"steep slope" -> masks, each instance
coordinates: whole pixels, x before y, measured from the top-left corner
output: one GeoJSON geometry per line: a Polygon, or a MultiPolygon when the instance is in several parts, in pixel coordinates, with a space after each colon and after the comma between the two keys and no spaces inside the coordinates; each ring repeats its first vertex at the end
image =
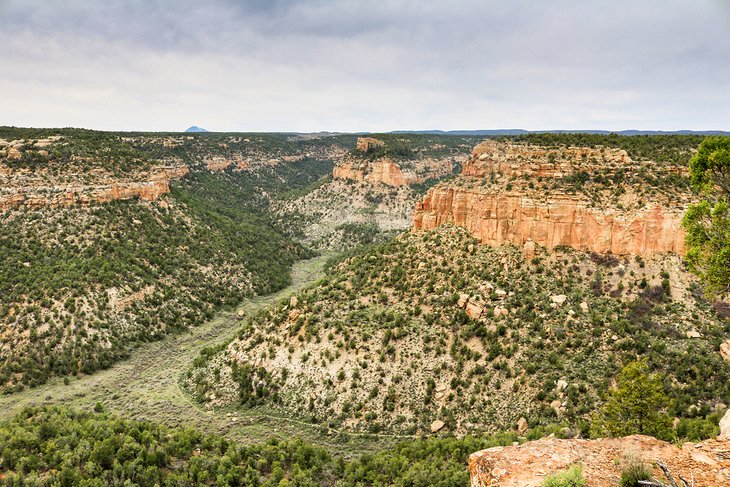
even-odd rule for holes
{"type": "Polygon", "coordinates": [[[633,259],[608,257],[562,248],[525,257],[520,248],[481,246],[463,229],[446,225],[430,232],[404,235],[361,256],[345,261],[317,286],[302,293],[277,310],[252,318],[227,348],[203,359],[189,372],[188,387],[209,407],[264,403],[294,416],[356,430],[417,432],[444,428],[457,432],[511,429],[523,415],[531,426],[559,421],[581,428],[602,399],[616,370],[639,354],[648,357],[652,367],[666,376],[675,403],[673,413],[682,418],[730,401],[730,389],[726,379],[730,368],[717,351],[730,326],[716,316],[675,254],[633,259]]]}

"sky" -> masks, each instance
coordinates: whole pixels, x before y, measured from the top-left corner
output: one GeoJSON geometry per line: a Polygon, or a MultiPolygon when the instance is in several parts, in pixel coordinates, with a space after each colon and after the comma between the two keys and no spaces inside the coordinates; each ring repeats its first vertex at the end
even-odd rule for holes
{"type": "Polygon", "coordinates": [[[0,0],[0,125],[43,127],[81,127],[105,130],[178,131],[194,124],[215,131],[369,131],[521,128],[531,130],[563,129],[730,130],[730,0],[381,0],[361,1],[339,0],[0,0]]]}

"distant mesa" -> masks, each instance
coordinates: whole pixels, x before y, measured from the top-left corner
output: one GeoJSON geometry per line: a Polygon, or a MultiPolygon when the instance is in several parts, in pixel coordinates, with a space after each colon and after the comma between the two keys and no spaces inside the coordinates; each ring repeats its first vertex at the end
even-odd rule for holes
{"type": "Polygon", "coordinates": [[[205,129],[197,126],[192,126],[185,130],[185,132],[207,132],[209,131],[205,129]]]}

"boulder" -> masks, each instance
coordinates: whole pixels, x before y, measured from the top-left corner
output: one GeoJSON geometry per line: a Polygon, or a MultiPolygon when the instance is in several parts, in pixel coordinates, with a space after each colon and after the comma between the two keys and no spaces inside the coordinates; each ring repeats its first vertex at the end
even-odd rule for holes
{"type": "Polygon", "coordinates": [[[522,254],[523,252],[523,257],[527,260],[534,258],[536,254],[536,246],[535,242],[531,239],[527,239],[524,244],[522,254]]]}
{"type": "Polygon", "coordinates": [[[562,391],[566,389],[567,389],[568,385],[567,381],[561,379],[557,381],[556,387],[557,391],[562,391]]]}
{"type": "Polygon", "coordinates": [[[524,417],[520,417],[517,423],[517,428],[518,434],[523,435],[527,432],[529,426],[526,419],[524,417]]]}
{"type": "Polygon", "coordinates": [[[589,308],[588,303],[584,301],[580,303],[580,307],[581,311],[586,312],[588,312],[589,308]]]}
{"type": "Polygon", "coordinates": [[[698,331],[694,330],[691,330],[686,332],[686,336],[690,339],[701,338],[702,336],[698,331]]]}
{"type": "Polygon", "coordinates": [[[477,319],[480,318],[483,312],[483,307],[475,303],[469,302],[466,307],[466,312],[469,317],[473,319],[477,319]]]}
{"type": "Polygon", "coordinates": [[[724,415],[719,424],[720,430],[720,434],[717,439],[723,441],[730,440],[730,408],[724,415]]]}
{"type": "Polygon", "coordinates": [[[22,153],[16,148],[12,147],[7,150],[7,157],[9,160],[14,159],[19,159],[22,157],[22,153]]]}
{"type": "Polygon", "coordinates": [[[294,308],[295,307],[296,307],[298,303],[298,299],[296,296],[292,296],[290,299],[290,307],[294,308]]]}
{"type": "Polygon", "coordinates": [[[435,433],[439,431],[445,427],[445,422],[444,422],[440,420],[436,420],[431,423],[430,427],[431,433],[435,433]]]}
{"type": "Polygon", "coordinates": [[[726,361],[730,362],[730,340],[728,340],[720,345],[720,351],[721,355],[726,361]]]}
{"type": "Polygon", "coordinates": [[[461,293],[459,297],[457,304],[459,307],[464,308],[466,305],[469,299],[469,295],[464,293],[461,293]]]}
{"type": "Polygon", "coordinates": [[[551,297],[551,302],[556,304],[557,306],[561,306],[565,303],[567,299],[567,295],[554,295],[552,296],[551,297]]]}

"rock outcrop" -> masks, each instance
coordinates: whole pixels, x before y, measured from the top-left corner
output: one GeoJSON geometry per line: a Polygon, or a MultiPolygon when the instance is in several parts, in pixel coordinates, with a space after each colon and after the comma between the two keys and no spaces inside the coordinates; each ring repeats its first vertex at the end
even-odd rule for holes
{"type": "Polygon", "coordinates": [[[385,145],[383,141],[370,137],[359,137],[356,142],[356,150],[363,152],[368,152],[382,147],[385,145]]]}
{"type": "MultiPolygon", "coordinates": [[[[49,186],[42,180],[31,175],[21,175],[15,174],[13,184],[3,184],[0,193],[0,211],[5,211],[15,207],[39,208],[46,206],[69,206],[75,204],[105,203],[110,201],[131,199],[137,197],[144,200],[153,201],[170,190],[169,186],[172,179],[177,179],[185,176],[189,171],[188,166],[170,166],[156,168],[150,172],[132,180],[102,180],[88,184],[70,183],[49,186]]],[[[5,177],[0,177],[1,182],[5,177]]]]}
{"type": "Polygon", "coordinates": [[[552,177],[561,177],[584,170],[594,170],[598,167],[603,168],[631,163],[632,161],[625,150],[599,147],[594,148],[586,147],[573,147],[553,148],[524,144],[500,142],[492,140],[488,140],[477,145],[472,152],[472,158],[464,164],[463,175],[478,177],[484,177],[495,171],[508,176],[552,177]]]}
{"type": "Polygon", "coordinates": [[[333,179],[346,179],[366,182],[372,184],[384,184],[390,186],[403,186],[422,183],[429,179],[444,177],[452,172],[453,167],[450,161],[438,161],[431,159],[420,161],[425,170],[420,175],[415,171],[402,168],[401,165],[389,158],[382,158],[371,162],[369,161],[343,162],[333,168],[333,179]]]}
{"type": "Polygon", "coordinates": [[[590,207],[589,202],[575,195],[554,194],[543,197],[529,196],[515,192],[492,193],[462,188],[437,187],[430,190],[421,202],[417,203],[414,219],[414,230],[428,230],[448,222],[465,227],[484,244],[499,245],[510,243],[520,246],[529,242],[551,249],[557,246],[568,246],[578,250],[621,255],[639,255],[666,252],[684,253],[684,234],[681,228],[682,211],[656,206],[650,206],[631,212],[590,207]]]}
{"type": "MultiPolygon", "coordinates": [[[[529,245],[533,254],[535,244],[549,249],[559,246],[567,246],[583,251],[624,255],[638,255],[668,252],[683,253],[685,247],[681,221],[687,202],[686,195],[670,204],[668,199],[645,202],[640,195],[631,200],[630,190],[621,189],[623,197],[633,205],[596,203],[591,195],[562,186],[557,181],[569,175],[598,175],[602,178],[614,171],[637,171],[645,167],[633,163],[625,151],[616,149],[571,147],[560,149],[492,141],[487,141],[475,147],[471,158],[463,167],[462,176],[455,181],[435,186],[415,207],[413,231],[428,230],[448,222],[465,227],[484,244],[499,245],[510,243],[520,246],[529,245]]],[[[675,167],[661,166],[663,173],[681,171],[675,167]]],[[[603,192],[613,195],[615,190],[603,192]]]]}
{"type": "Polygon", "coordinates": [[[490,448],[472,454],[468,460],[472,487],[502,486],[539,487],[547,475],[567,470],[572,465],[582,463],[587,486],[618,485],[627,455],[641,459],[657,479],[664,479],[663,474],[654,462],[660,461],[667,466],[675,479],[682,477],[688,480],[694,478],[696,486],[730,486],[730,442],[712,440],[697,444],[687,442],[681,447],[646,436],[637,435],[622,438],[590,440],[574,439],[545,439],[512,446],[490,448]]]}

